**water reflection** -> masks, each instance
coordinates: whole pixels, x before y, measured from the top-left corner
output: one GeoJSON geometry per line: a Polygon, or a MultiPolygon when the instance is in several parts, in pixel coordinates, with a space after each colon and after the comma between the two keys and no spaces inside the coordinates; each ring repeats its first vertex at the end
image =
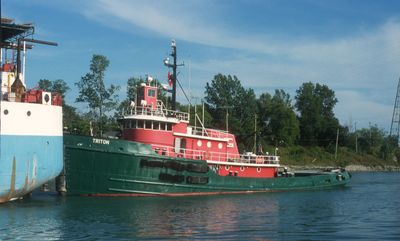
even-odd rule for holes
{"type": "Polygon", "coordinates": [[[31,199],[19,200],[0,205],[0,240],[45,240],[51,238],[56,239],[60,239],[63,222],[58,216],[56,211],[59,206],[54,197],[47,195],[39,195],[35,196],[35,200],[32,203],[31,199]]]}
{"type": "Polygon", "coordinates": [[[251,225],[251,229],[258,227],[264,227],[265,221],[269,222],[269,226],[277,224],[275,218],[264,219],[254,218],[254,212],[258,212],[266,216],[274,217],[277,209],[274,199],[266,199],[262,202],[249,196],[209,196],[205,197],[173,198],[148,200],[149,210],[148,215],[144,218],[145,222],[138,223],[138,236],[143,237],[171,236],[188,237],[199,234],[216,235],[233,233],[251,225]],[[150,231],[148,223],[154,223],[155,220],[157,228],[150,231]]]}
{"type": "Polygon", "coordinates": [[[63,238],[83,238],[77,234],[89,233],[95,237],[99,235],[111,239],[127,237],[145,239],[168,238],[189,238],[198,237],[209,238],[223,236],[227,238],[234,238],[238,230],[261,231],[267,228],[274,230],[277,226],[277,205],[275,199],[258,199],[251,195],[243,196],[216,196],[167,198],[163,197],[135,198],[92,198],[68,199],[63,218],[65,222],[63,230],[63,238]],[[254,218],[256,213],[266,218],[254,218]],[[74,210],[81,210],[78,215],[74,210]]]}

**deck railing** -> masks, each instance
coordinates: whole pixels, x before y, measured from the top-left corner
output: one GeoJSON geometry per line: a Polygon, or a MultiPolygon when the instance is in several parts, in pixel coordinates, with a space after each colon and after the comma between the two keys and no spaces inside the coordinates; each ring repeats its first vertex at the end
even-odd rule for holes
{"type": "Polygon", "coordinates": [[[182,121],[189,121],[189,113],[171,110],[166,109],[162,102],[157,102],[157,104],[156,108],[153,108],[153,106],[132,106],[124,110],[123,114],[125,117],[130,116],[140,115],[149,116],[154,116],[168,118],[166,117],[175,118],[182,121]]]}
{"type": "Polygon", "coordinates": [[[227,138],[231,135],[229,133],[225,131],[212,129],[200,127],[195,127],[191,126],[192,130],[192,132],[191,134],[195,135],[211,137],[212,138],[227,138]]]}
{"type": "Polygon", "coordinates": [[[184,158],[201,160],[216,161],[238,163],[266,164],[279,164],[279,156],[271,155],[256,155],[251,153],[243,154],[234,154],[219,152],[210,152],[206,151],[189,149],[179,148],[157,145],[152,145],[153,148],[158,154],[173,157],[179,157],[184,158]]]}

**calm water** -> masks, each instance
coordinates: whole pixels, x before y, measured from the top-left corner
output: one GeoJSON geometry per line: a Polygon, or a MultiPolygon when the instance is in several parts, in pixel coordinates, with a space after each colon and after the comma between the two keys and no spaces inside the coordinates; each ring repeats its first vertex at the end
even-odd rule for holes
{"type": "Polygon", "coordinates": [[[400,173],[354,173],[352,182],[348,187],[333,190],[237,195],[167,198],[152,197],[140,198],[108,198],[74,197],[61,198],[47,193],[35,193],[31,199],[18,201],[0,205],[0,240],[55,240],[59,239],[74,240],[131,240],[180,239],[271,240],[400,240],[400,173]]]}

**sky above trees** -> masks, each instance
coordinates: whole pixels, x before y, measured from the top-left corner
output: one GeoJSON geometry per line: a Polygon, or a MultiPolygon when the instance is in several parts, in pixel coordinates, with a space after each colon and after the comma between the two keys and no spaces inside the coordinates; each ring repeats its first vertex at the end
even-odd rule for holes
{"type": "MultiPolygon", "coordinates": [[[[209,0],[197,1],[170,0],[159,1],[97,0],[75,1],[49,0],[3,0],[1,14],[21,22],[34,22],[36,27],[36,38],[59,42],[59,47],[37,46],[28,54],[27,65],[28,85],[36,83],[40,79],[64,79],[72,89],[67,94],[67,102],[73,103],[78,93],[74,85],[87,71],[87,67],[93,54],[105,55],[111,61],[105,77],[106,83],[120,85],[123,91],[129,77],[150,75],[167,83],[167,70],[161,63],[170,51],[169,43],[172,38],[176,38],[178,49],[178,58],[186,64],[181,68],[178,78],[188,93],[197,98],[203,98],[206,83],[211,81],[215,74],[235,75],[241,80],[244,87],[254,89],[256,95],[266,92],[273,94],[276,89],[283,89],[294,98],[299,86],[306,82],[325,84],[334,91],[338,101],[334,111],[341,124],[359,128],[375,124],[389,130],[399,74],[400,58],[400,35],[399,2],[394,0],[370,1],[353,0],[319,1],[310,0],[264,1],[260,0],[248,1],[209,0]]],[[[179,94],[182,98],[177,101],[184,102],[183,95],[179,94]]]]}

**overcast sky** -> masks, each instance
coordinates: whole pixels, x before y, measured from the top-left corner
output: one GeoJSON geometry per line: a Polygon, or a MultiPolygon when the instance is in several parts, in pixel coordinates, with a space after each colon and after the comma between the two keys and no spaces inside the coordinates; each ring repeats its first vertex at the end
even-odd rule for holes
{"type": "MultiPolygon", "coordinates": [[[[67,102],[73,105],[77,94],[75,84],[89,69],[89,63],[93,54],[103,54],[109,58],[110,64],[106,74],[106,83],[121,85],[121,99],[125,97],[126,80],[130,77],[137,77],[149,74],[167,84],[167,70],[161,62],[170,53],[170,39],[176,39],[178,50],[178,59],[186,65],[180,69],[179,80],[186,90],[196,97],[203,98],[205,84],[211,81],[216,73],[236,75],[246,88],[253,88],[258,95],[264,92],[273,93],[275,89],[283,89],[294,98],[296,89],[304,82],[322,83],[333,89],[339,101],[334,110],[342,125],[356,125],[360,128],[375,124],[389,132],[400,69],[400,1],[380,0],[339,1],[303,0],[214,0],[165,0],[159,1],[105,0],[66,1],[60,0],[2,0],[2,16],[13,18],[19,22],[33,22],[36,27],[35,38],[59,42],[59,47],[37,46],[27,56],[27,85],[33,87],[40,78],[65,80],[72,89],[67,96],[67,102]]],[[[180,102],[184,102],[183,95],[178,92],[180,102]]]]}

